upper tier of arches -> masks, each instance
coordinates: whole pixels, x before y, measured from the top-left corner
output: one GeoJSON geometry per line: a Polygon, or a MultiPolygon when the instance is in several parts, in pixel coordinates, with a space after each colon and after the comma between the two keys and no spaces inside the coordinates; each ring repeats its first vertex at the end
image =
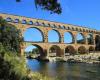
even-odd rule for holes
{"type": "Polygon", "coordinates": [[[49,27],[61,29],[71,30],[74,31],[87,32],[96,33],[100,33],[98,31],[84,27],[75,25],[67,24],[60,23],[56,22],[48,21],[37,19],[28,18],[20,16],[11,15],[7,14],[2,14],[2,17],[4,17],[6,21],[10,22],[23,24],[32,25],[38,26],[49,27]]]}

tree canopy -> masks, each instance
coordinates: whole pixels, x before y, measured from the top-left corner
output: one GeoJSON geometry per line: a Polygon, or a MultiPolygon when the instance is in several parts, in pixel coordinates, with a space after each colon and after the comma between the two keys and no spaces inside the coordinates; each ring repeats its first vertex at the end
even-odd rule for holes
{"type": "Polygon", "coordinates": [[[20,30],[18,30],[15,26],[10,24],[5,21],[7,20],[4,20],[4,19],[0,17],[0,43],[2,43],[2,44],[6,49],[7,50],[16,52],[20,52],[20,45],[22,41],[23,40],[21,36],[20,37],[21,33],[20,30]]]}
{"type": "MultiPolygon", "coordinates": [[[[61,14],[62,13],[62,9],[60,3],[59,4],[58,0],[34,0],[34,1],[36,8],[40,7],[41,9],[50,11],[50,13],[54,13],[61,14]]],[[[20,2],[22,0],[16,0],[16,2],[20,2]]]]}

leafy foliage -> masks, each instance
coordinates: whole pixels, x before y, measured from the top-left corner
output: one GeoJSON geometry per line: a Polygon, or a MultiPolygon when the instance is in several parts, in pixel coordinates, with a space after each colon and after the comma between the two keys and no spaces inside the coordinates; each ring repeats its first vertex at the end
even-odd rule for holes
{"type": "Polygon", "coordinates": [[[42,75],[39,73],[34,73],[29,70],[26,65],[25,58],[23,57],[19,57],[15,54],[9,51],[6,51],[3,45],[0,43],[0,80],[54,80],[50,78],[42,75]]]}
{"type": "Polygon", "coordinates": [[[0,41],[2,44],[6,49],[7,50],[9,50],[15,52],[20,52],[20,45],[22,41],[23,40],[21,36],[20,37],[21,33],[20,30],[18,30],[15,26],[8,23],[4,20],[5,19],[0,18],[0,41]]]}
{"type": "Polygon", "coordinates": [[[55,13],[60,14],[62,11],[60,3],[58,3],[58,0],[35,0],[36,7],[39,6],[43,9],[46,10],[51,11],[51,13],[55,13]]]}
{"type": "Polygon", "coordinates": [[[15,54],[17,52],[19,52],[20,48],[21,47],[19,47],[22,40],[22,38],[20,36],[20,31],[15,28],[15,26],[8,24],[4,19],[0,18],[0,80],[51,80],[47,78],[49,77],[45,77],[38,73],[36,74],[37,73],[32,73],[31,71],[27,69],[25,59],[24,57],[20,57],[15,54]]]}
{"type": "MultiPolygon", "coordinates": [[[[59,4],[58,0],[35,0],[36,9],[38,6],[42,8],[41,9],[47,10],[51,12],[52,13],[54,13],[61,14],[62,10],[60,3],[59,4]]],[[[16,2],[20,2],[22,0],[16,0],[16,2]]]]}
{"type": "Polygon", "coordinates": [[[32,51],[33,54],[39,54],[39,49],[38,48],[34,48],[32,51]]]}
{"type": "Polygon", "coordinates": [[[16,2],[20,2],[22,0],[16,0],[16,2]]]}

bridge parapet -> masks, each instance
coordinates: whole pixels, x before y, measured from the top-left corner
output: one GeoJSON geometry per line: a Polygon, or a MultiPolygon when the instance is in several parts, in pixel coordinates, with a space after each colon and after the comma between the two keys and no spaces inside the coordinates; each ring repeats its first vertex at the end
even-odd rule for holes
{"type": "Polygon", "coordinates": [[[76,31],[83,32],[87,32],[90,33],[88,32],[93,33],[99,33],[100,35],[100,31],[97,31],[93,29],[89,29],[89,28],[81,26],[69,24],[60,23],[51,21],[48,21],[40,19],[36,19],[27,17],[14,15],[8,14],[2,14],[1,12],[0,16],[2,17],[9,22],[14,23],[22,24],[25,25],[23,24],[27,25],[25,24],[30,25],[39,26],[46,27],[50,27],[56,29],[54,28],[67,30],[76,31]]]}

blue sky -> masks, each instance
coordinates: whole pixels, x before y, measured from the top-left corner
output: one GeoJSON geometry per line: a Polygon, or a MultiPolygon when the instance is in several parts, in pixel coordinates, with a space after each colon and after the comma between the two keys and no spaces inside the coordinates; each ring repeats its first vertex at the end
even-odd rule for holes
{"type": "MultiPolygon", "coordinates": [[[[23,16],[29,17],[42,19],[47,20],[58,22],[66,23],[71,24],[83,26],[85,26],[89,28],[94,28],[92,29],[100,30],[100,0],[58,0],[61,4],[63,11],[61,15],[54,14],[50,14],[50,12],[48,11],[41,10],[40,8],[36,9],[34,4],[34,0],[22,0],[22,2],[18,3],[15,2],[15,0],[0,0],[0,13],[5,13],[18,15],[23,16]]],[[[27,33],[32,31],[29,31],[25,34],[29,34],[27,33]]]]}
{"type": "Polygon", "coordinates": [[[55,14],[51,14],[47,11],[44,11],[40,9],[36,9],[34,5],[34,0],[22,0],[22,2],[18,3],[15,2],[15,0],[0,0],[0,13],[6,13],[19,15],[29,17],[42,19],[54,21],[59,22],[67,23],[72,24],[78,25],[82,26],[80,25],[86,26],[90,28],[94,28],[95,29],[100,30],[100,16],[99,18],[100,14],[100,0],[57,0],[60,1],[63,11],[64,12],[60,15],[55,14]]]}

